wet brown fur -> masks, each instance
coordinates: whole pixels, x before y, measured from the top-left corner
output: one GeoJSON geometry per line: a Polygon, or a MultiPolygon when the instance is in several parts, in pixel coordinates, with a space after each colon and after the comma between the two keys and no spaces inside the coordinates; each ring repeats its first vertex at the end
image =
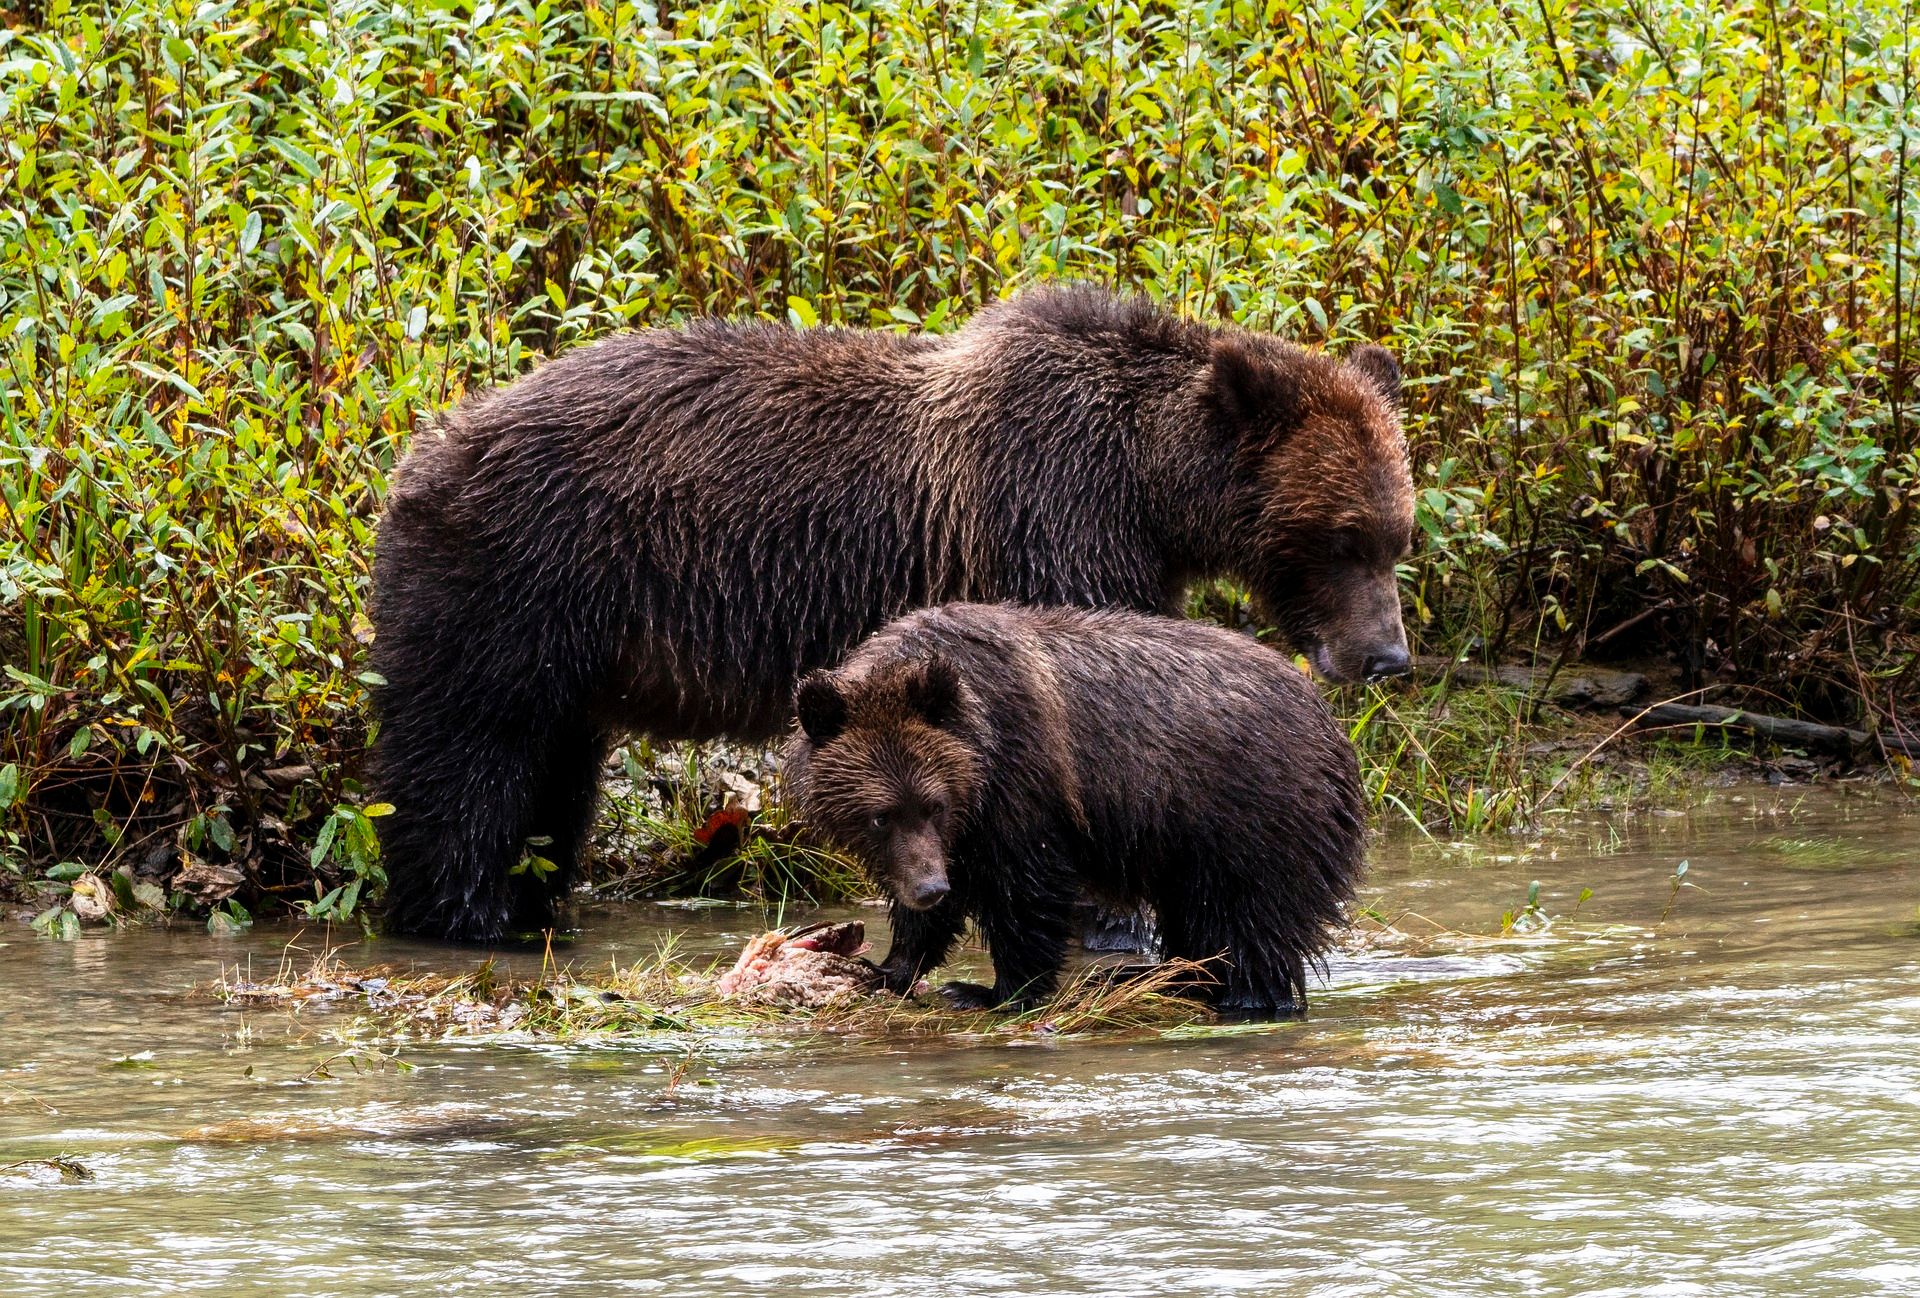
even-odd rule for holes
{"type": "Polygon", "coordinates": [[[1354,752],[1321,697],[1283,658],[1249,638],[1206,624],[1114,611],[959,604],[912,613],[865,642],[838,670],[810,673],[797,692],[801,728],[787,748],[786,787],[805,822],[865,860],[893,897],[894,946],[881,970],[889,987],[902,992],[945,959],[968,918],[979,924],[995,962],[995,987],[951,986],[963,1003],[1029,1002],[1054,990],[1076,902],[1084,889],[1115,903],[1155,908],[1168,956],[1202,961],[1226,953],[1212,997],[1226,1009],[1281,1014],[1304,1006],[1306,969],[1349,903],[1362,865],[1364,809],[1354,752]]]}
{"type": "Polygon", "coordinates": [[[1172,611],[1196,579],[1239,576],[1324,672],[1349,678],[1405,659],[1392,567],[1411,531],[1411,482],[1392,392],[1398,371],[1380,348],[1362,348],[1344,361],[1244,331],[1180,320],[1145,302],[1087,289],[1049,289],[998,304],[949,337],[715,322],[622,335],[545,364],[519,383],[468,399],[421,436],[396,474],[379,536],[373,609],[380,718],[375,776],[396,813],[382,822],[390,928],[480,941],[549,924],[573,877],[608,742],[634,730],[662,740],[771,737],[786,723],[793,684],[905,610],[964,598],[1172,611]],[[559,868],[546,877],[511,871],[529,841],[559,868]]]}

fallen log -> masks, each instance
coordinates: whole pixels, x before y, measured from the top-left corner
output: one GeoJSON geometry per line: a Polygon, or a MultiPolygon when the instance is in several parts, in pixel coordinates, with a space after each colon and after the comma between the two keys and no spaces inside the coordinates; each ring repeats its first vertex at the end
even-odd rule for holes
{"type": "MultiPolygon", "coordinates": [[[[1635,729],[1694,726],[1737,730],[1791,746],[1810,748],[1853,756],[1864,749],[1884,747],[1885,751],[1911,757],[1920,755],[1920,740],[1782,717],[1715,705],[1660,703],[1646,709],[1635,717],[1635,729]]],[[[1632,715],[1632,709],[1623,709],[1623,713],[1632,715]]]]}
{"type": "Polygon", "coordinates": [[[1640,673],[1597,667],[1567,667],[1556,674],[1551,668],[1509,664],[1490,668],[1474,662],[1458,662],[1444,657],[1423,656],[1415,662],[1415,673],[1421,680],[1446,676],[1470,684],[1496,683],[1568,707],[1602,708],[1630,703],[1644,696],[1649,690],[1648,678],[1640,673]]]}

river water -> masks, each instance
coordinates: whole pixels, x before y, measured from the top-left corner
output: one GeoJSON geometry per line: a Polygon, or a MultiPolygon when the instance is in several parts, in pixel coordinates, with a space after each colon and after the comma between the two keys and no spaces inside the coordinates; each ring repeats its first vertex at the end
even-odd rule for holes
{"type": "MultiPolygon", "coordinates": [[[[214,939],[193,925],[40,941],[23,927],[0,934],[0,1163],[66,1155],[94,1173],[84,1184],[0,1174],[0,1294],[750,1294],[953,1295],[1920,1294],[1920,814],[1859,792],[1740,790],[1692,814],[1570,820],[1540,837],[1462,846],[1393,839],[1377,845],[1367,902],[1399,935],[1358,935],[1333,959],[1308,1019],[1251,1031],[1003,1040],[732,1033],[583,1045],[459,1042],[405,1047],[412,1071],[332,1069],[334,1080],[302,1080],[334,1052],[351,1010],[240,1010],[181,994],[239,964],[273,967],[293,930],[214,939]],[[1520,913],[1533,880],[1548,926],[1520,913]]],[[[671,928],[689,950],[723,951],[761,927],[758,913],[632,906],[593,912],[571,958],[582,965],[645,954],[671,928]]],[[[383,940],[345,948],[348,961],[469,970],[473,953],[383,940]]]]}

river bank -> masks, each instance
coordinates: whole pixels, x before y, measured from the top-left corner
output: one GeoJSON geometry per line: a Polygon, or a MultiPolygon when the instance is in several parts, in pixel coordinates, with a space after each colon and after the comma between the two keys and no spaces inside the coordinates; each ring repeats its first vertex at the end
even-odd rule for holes
{"type": "MultiPolygon", "coordinates": [[[[1873,746],[1790,743],[1750,730],[1751,712],[1735,712],[1732,724],[1658,723],[1662,705],[1701,698],[1658,672],[1587,666],[1483,668],[1427,658],[1411,682],[1335,692],[1332,698],[1355,743],[1378,830],[1389,834],[1406,830],[1438,840],[1511,837],[1583,812],[1648,813],[1688,808],[1735,784],[1876,786],[1896,795],[1915,784],[1905,755],[1873,746]]],[[[689,896],[807,906],[871,896],[872,888],[852,862],[810,839],[786,817],[779,798],[779,749],[712,744],[661,747],[637,740],[611,755],[582,897],[599,901],[689,896]]],[[[322,922],[373,924],[382,877],[376,838],[378,805],[340,809],[315,850],[294,854],[283,839],[221,846],[206,834],[204,817],[169,833],[121,834],[91,860],[10,861],[0,876],[0,917],[67,939],[89,926],[141,924],[173,915],[225,933],[285,915],[322,922]]]]}

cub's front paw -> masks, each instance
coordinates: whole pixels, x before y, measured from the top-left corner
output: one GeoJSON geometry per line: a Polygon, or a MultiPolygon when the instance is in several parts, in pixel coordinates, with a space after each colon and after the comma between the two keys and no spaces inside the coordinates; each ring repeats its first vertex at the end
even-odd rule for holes
{"type": "Polygon", "coordinates": [[[1306,1001],[1290,999],[1279,1001],[1249,997],[1226,996],[1214,1001],[1214,1010],[1225,1021],[1270,1022],[1304,1018],[1307,1010],[1306,1001]]]}
{"type": "Polygon", "coordinates": [[[909,997],[924,985],[911,966],[894,965],[890,962],[883,962],[876,965],[869,961],[862,961],[875,971],[880,987],[896,996],[909,997]]]}
{"type": "Polygon", "coordinates": [[[945,983],[940,989],[940,994],[950,1008],[963,1011],[978,1011],[995,1009],[1001,1005],[994,989],[979,984],[957,981],[945,983]]]}

